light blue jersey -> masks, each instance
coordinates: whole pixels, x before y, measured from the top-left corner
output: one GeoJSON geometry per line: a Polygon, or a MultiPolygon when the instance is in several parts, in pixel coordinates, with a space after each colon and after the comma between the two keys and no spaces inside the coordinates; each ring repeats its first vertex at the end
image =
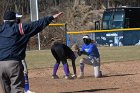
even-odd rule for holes
{"type": "Polygon", "coordinates": [[[86,45],[88,44],[83,44],[82,47],[81,51],[86,53],[88,56],[93,57],[99,58],[100,56],[99,52],[95,44],[91,43],[90,44],[86,45]]]}

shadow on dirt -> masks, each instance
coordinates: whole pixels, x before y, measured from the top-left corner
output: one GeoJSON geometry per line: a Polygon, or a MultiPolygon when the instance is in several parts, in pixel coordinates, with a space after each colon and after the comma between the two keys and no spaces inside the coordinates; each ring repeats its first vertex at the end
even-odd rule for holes
{"type": "Polygon", "coordinates": [[[133,75],[137,75],[135,74],[117,74],[115,75],[103,75],[103,77],[114,77],[119,76],[117,77],[122,76],[126,76],[133,75]]]}
{"type": "Polygon", "coordinates": [[[58,92],[61,93],[79,93],[82,92],[80,93],[85,92],[91,92],[104,91],[110,91],[120,89],[118,88],[109,88],[105,89],[96,89],[84,90],[77,91],[67,92],[58,92]]]}
{"type": "MultiPolygon", "coordinates": [[[[133,74],[116,74],[108,75],[104,75],[98,79],[102,78],[111,77],[118,77],[125,76],[136,75],[137,73],[133,74]]],[[[86,76],[83,78],[94,78],[94,76],[86,76]]]]}

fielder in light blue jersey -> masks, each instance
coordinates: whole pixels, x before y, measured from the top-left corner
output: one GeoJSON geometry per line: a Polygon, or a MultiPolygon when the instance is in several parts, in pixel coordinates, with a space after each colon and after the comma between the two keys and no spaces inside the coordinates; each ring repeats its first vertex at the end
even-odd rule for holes
{"type": "Polygon", "coordinates": [[[80,76],[79,74],[78,78],[83,78],[84,76],[84,64],[92,65],[94,69],[94,74],[95,78],[101,77],[102,76],[102,72],[100,70],[100,55],[97,47],[96,44],[94,44],[88,35],[85,35],[83,38],[84,45],[83,43],[82,47],[80,51],[80,54],[85,54],[86,56],[87,57],[82,57],[84,58],[80,59],[80,76]]]}

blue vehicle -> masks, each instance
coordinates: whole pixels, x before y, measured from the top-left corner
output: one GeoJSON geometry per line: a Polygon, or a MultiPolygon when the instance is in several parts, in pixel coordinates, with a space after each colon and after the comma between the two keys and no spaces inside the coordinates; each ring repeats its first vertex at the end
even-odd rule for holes
{"type": "MultiPolygon", "coordinates": [[[[99,21],[95,22],[95,29],[109,30],[113,29],[128,28],[140,28],[140,7],[124,7],[120,8],[111,8],[107,9],[104,11],[101,24],[100,23],[99,21]]],[[[110,45],[110,44],[114,46],[121,46],[134,45],[139,44],[140,38],[140,31],[134,31],[130,30],[132,31],[123,31],[109,32],[105,32],[95,33],[95,38],[98,44],[105,45],[110,45]]]]}

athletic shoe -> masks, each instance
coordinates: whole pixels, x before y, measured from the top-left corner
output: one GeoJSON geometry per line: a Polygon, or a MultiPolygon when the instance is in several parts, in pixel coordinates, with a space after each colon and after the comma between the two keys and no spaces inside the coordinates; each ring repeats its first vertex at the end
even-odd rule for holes
{"type": "Polygon", "coordinates": [[[56,75],[52,75],[52,79],[58,79],[60,78],[56,75]]]}
{"type": "Polygon", "coordinates": [[[26,92],[24,93],[36,93],[29,90],[26,92]]]}
{"type": "MultiPolygon", "coordinates": [[[[66,76],[71,76],[74,75],[70,73],[66,76]]],[[[66,75],[63,75],[63,77],[64,79],[66,75]]]]}
{"type": "Polygon", "coordinates": [[[70,75],[66,76],[65,75],[65,79],[69,80],[70,79],[75,79],[70,75]]]}
{"type": "Polygon", "coordinates": [[[72,76],[70,77],[77,78],[77,75],[73,74],[74,75],[70,75],[72,76]]]}
{"type": "Polygon", "coordinates": [[[84,77],[84,73],[82,71],[78,77],[79,79],[83,79],[84,77]]]}

